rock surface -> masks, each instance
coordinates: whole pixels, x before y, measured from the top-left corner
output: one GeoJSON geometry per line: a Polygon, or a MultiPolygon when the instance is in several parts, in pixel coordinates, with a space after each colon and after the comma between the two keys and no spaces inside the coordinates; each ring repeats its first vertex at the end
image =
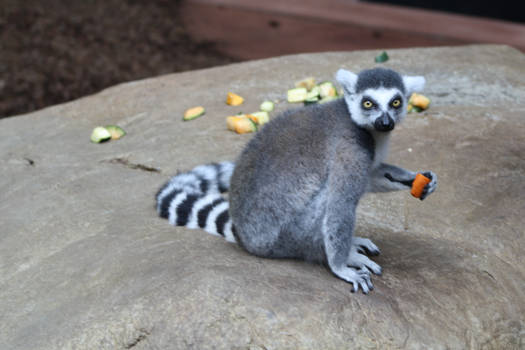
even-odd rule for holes
{"type": "MultiPolygon", "coordinates": [[[[424,74],[428,80],[425,94],[432,99],[431,108],[423,114],[410,114],[392,139],[391,162],[416,170],[433,170],[439,175],[439,190],[422,203],[405,192],[366,196],[359,207],[357,235],[371,237],[383,252],[374,260],[383,266],[383,276],[373,276],[375,290],[368,295],[350,293],[350,285],[332,276],[324,267],[296,261],[265,260],[249,255],[236,246],[198,230],[171,227],[154,212],[153,197],[158,187],[172,174],[209,161],[233,160],[250,137],[225,131],[225,115],[254,111],[264,99],[281,99],[294,81],[313,74],[318,80],[330,79],[339,66],[356,71],[374,66],[372,51],[295,55],[171,75],[116,86],[93,96],[0,122],[0,228],[0,349],[388,349],[524,349],[525,345],[525,186],[525,55],[505,46],[469,46],[450,48],[392,50],[386,65],[407,74],[424,74]],[[122,140],[92,145],[88,139],[93,126],[117,123],[129,133],[122,140]],[[208,114],[191,122],[181,122],[182,111],[195,105],[205,105],[208,114]],[[226,92],[235,91],[247,99],[239,108],[224,105],[226,92]]],[[[282,101],[279,111],[290,106],[282,101]]]]}

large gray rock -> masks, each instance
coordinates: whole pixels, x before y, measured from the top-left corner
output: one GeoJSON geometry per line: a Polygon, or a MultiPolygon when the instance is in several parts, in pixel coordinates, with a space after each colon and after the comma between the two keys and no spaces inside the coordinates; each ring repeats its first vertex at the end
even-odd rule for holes
{"type": "MultiPolygon", "coordinates": [[[[0,349],[211,349],[382,349],[386,348],[435,349],[516,349],[525,347],[525,242],[524,238],[525,212],[525,55],[503,45],[446,48],[393,50],[386,65],[408,74],[425,74],[432,107],[423,114],[411,114],[394,135],[390,161],[415,170],[434,170],[439,176],[439,190],[422,203],[405,192],[366,196],[359,209],[357,235],[371,237],[383,252],[376,260],[384,269],[383,276],[373,276],[375,290],[368,295],[350,293],[351,286],[331,275],[324,267],[296,261],[267,260],[251,256],[238,247],[201,231],[170,226],[156,215],[152,199],[158,187],[173,173],[210,161],[233,160],[250,137],[225,131],[225,116],[239,112],[255,111],[262,100],[280,98],[297,79],[312,75],[321,80],[330,79],[340,66],[356,71],[373,66],[374,51],[294,55],[166,76],[116,86],[93,96],[26,115],[0,120],[0,230],[0,349]],[[121,140],[104,144],[90,144],[89,135],[94,126],[112,123],[124,127],[129,134],[121,140]],[[180,121],[184,109],[203,104],[209,112],[193,122],[180,121]],[[224,105],[226,92],[235,91],[247,98],[244,105],[237,108],[224,105]]],[[[277,106],[281,110],[289,106],[284,101],[277,106]]]]}

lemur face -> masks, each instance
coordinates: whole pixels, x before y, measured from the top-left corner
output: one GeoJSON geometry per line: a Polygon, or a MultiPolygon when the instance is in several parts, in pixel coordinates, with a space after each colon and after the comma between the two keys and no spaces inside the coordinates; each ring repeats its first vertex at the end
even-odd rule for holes
{"type": "Polygon", "coordinates": [[[401,121],[405,114],[406,108],[402,108],[406,105],[406,99],[403,93],[398,88],[381,88],[377,89],[373,88],[369,88],[361,93],[356,94],[352,99],[351,115],[354,121],[359,125],[368,129],[374,129],[378,131],[384,132],[393,130],[397,122],[401,121]]]}
{"type": "Polygon", "coordinates": [[[402,120],[406,114],[406,109],[408,97],[415,91],[419,91],[423,89],[425,81],[423,77],[403,77],[394,71],[382,68],[374,68],[376,69],[365,70],[357,75],[342,69],[337,72],[336,78],[344,89],[345,100],[353,121],[360,126],[371,131],[387,132],[393,130],[396,124],[402,120]]]}

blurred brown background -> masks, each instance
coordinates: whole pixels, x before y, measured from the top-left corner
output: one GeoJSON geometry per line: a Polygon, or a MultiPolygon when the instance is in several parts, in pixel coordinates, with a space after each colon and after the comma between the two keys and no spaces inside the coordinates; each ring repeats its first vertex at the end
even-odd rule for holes
{"type": "MultiPolygon", "coordinates": [[[[448,45],[476,43],[503,43],[525,50],[525,30],[523,15],[518,2],[478,4],[474,2],[420,1],[416,5],[427,10],[351,0],[190,0],[180,1],[158,0],[45,0],[0,0],[0,118],[24,113],[93,93],[117,83],[169,73],[220,65],[243,60],[294,53],[332,50],[383,49],[402,47],[448,45]],[[463,15],[440,11],[457,11],[463,15]]],[[[409,0],[390,0],[398,4],[416,6],[409,0]]]]}
{"type": "Polygon", "coordinates": [[[0,117],[23,113],[90,94],[117,83],[169,73],[229,63],[234,60],[215,50],[212,43],[204,41],[197,42],[191,39],[181,24],[179,6],[179,1],[88,0],[83,1],[45,0],[0,0],[1,7],[0,22],[0,117]]]}

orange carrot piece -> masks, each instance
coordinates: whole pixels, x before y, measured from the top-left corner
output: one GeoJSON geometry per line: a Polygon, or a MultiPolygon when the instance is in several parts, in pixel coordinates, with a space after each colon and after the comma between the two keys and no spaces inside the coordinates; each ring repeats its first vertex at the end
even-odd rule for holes
{"type": "Polygon", "coordinates": [[[411,192],[412,195],[417,198],[420,198],[423,192],[424,187],[429,183],[431,182],[431,179],[427,178],[427,177],[420,173],[418,173],[415,178],[412,185],[411,192]]]}

